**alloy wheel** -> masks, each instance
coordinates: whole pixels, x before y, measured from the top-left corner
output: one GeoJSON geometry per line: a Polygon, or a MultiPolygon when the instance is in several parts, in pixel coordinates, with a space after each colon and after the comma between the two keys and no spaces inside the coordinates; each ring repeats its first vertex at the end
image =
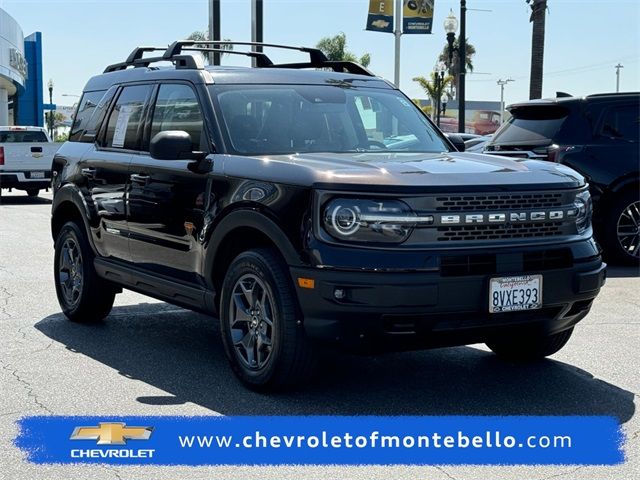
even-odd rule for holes
{"type": "Polygon", "coordinates": [[[65,240],[60,253],[58,271],[58,277],[64,298],[68,305],[72,307],[76,305],[80,298],[83,282],[82,257],[80,247],[74,238],[68,236],[65,240]]]}
{"type": "Polygon", "coordinates": [[[244,366],[252,370],[259,370],[267,364],[273,349],[274,329],[273,316],[274,312],[272,295],[262,280],[254,274],[245,274],[239,278],[234,286],[230,303],[229,322],[233,346],[236,354],[244,366]]]}
{"type": "Polygon", "coordinates": [[[640,258],[640,202],[636,201],[631,203],[623,210],[618,219],[617,226],[617,235],[619,243],[623,250],[630,256],[636,258],[640,258]]]}

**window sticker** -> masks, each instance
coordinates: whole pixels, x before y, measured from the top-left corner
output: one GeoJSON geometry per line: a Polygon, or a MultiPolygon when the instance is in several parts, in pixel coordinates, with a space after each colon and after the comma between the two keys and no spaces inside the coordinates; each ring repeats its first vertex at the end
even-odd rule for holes
{"type": "Polygon", "coordinates": [[[126,135],[128,123],[133,110],[132,106],[128,105],[122,105],[119,111],[114,133],[112,144],[113,147],[117,147],[121,148],[124,146],[126,135]]]}

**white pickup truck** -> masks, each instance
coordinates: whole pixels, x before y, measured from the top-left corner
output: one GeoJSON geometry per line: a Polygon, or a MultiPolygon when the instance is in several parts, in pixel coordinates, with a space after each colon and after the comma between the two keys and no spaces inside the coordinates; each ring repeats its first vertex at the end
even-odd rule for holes
{"type": "Polygon", "coordinates": [[[41,127],[19,126],[0,126],[0,195],[3,189],[16,189],[25,190],[29,196],[36,197],[40,190],[49,187],[51,183],[51,168],[54,155],[61,144],[52,142],[47,134],[45,129],[41,127]]]}

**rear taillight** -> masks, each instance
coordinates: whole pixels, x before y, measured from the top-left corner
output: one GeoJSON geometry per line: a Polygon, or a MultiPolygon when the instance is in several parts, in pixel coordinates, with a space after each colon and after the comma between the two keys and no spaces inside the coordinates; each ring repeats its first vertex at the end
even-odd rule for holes
{"type": "Polygon", "coordinates": [[[4,156],[4,147],[0,146],[0,166],[4,165],[5,161],[4,156]]]}

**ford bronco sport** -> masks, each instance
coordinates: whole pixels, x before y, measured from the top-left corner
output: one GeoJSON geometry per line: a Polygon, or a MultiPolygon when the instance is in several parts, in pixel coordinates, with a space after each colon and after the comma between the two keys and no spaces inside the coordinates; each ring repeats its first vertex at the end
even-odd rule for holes
{"type": "Polygon", "coordinates": [[[498,356],[527,361],[553,354],[567,342],[576,323],[586,316],[605,279],[605,266],[592,236],[590,197],[583,177],[564,165],[528,159],[518,160],[460,152],[403,93],[355,63],[329,61],[318,49],[298,48],[310,58],[302,63],[274,64],[265,53],[232,51],[226,53],[252,56],[256,68],[205,66],[190,50],[217,51],[226,43],[179,41],[167,48],[139,47],[124,62],[110,66],[86,84],[69,138],[55,156],[51,231],[55,242],[55,282],[60,306],[69,319],[83,323],[105,318],[122,287],[218,317],[225,350],[234,372],[248,386],[259,389],[281,388],[309,378],[318,345],[333,344],[370,351],[411,349],[485,342],[498,356]],[[160,56],[145,57],[145,52],[164,51],[160,56]]]}

